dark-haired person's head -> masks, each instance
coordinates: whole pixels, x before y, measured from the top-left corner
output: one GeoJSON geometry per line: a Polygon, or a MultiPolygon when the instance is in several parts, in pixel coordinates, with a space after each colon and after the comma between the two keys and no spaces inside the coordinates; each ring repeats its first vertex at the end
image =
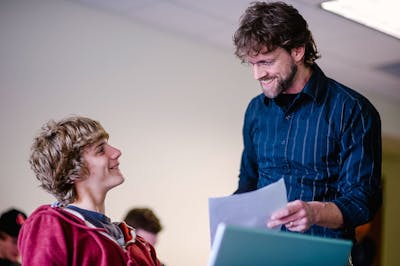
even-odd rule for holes
{"type": "Polygon", "coordinates": [[[124,220],[130,226],[136,229],[136,233],[142,237],[148,242],[154,246],[157,241],[158,233],[162,230],[162,226],[159,219],[151,209],[147,208],[132,208],[127,214],[124,220]]]}
{"type": "Polygon", "coordinates": [[[1,214],[0,219],[0,259],[14,263],[19,261],[19,253],[17,245],[17,241],[20,229],[22,225],[25,221],[27,217],[25,213],[19,210],[15,209],[9,209],[1,214]]]}

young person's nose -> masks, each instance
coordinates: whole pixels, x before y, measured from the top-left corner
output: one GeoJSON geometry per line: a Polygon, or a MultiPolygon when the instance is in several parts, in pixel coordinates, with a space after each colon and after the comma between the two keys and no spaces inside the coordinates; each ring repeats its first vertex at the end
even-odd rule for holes
{"type": "Polygon", "coordinates": [[[113,146],[109,145],[108,150],[109,148],[109,152],[108,152],[110,156],[112,159],[116,159],[120,157],[122,153],[120,150],[113,146]]]}

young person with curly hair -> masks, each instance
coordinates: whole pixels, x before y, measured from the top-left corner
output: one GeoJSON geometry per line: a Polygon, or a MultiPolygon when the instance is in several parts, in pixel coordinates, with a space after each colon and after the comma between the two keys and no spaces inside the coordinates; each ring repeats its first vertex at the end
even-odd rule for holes
{"type": "Polygon", "coordinates": [[[58,200],[55,204],[42,206],[35,210],[25,222],[19,236],[19,245],[23,265],[72,265],[76,266],[87,265],[152,265],[156,266],[160,265],[153,247],[124,223],[113,223],[105,214],[105,203],[107,192],[124,182],[124,177],[119,168],[119,159],[122,152],[108,143],[109,136],[99,122],[85,117],[73,116],[57,121],[51,120],[43,126],[41,131],[34,141],[31,149],[30,164],[42,188],[54,196],[58,200]]]}

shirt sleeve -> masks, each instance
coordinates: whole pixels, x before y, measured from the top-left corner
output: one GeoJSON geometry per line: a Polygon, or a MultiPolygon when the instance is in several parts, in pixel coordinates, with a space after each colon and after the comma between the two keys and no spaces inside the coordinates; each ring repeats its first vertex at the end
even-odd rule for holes
{"type": "MultiPolygon", "coordinates": [[[[371,220],[381,205],[382,201],[381,174],[381,121],[378,113],[372,105],[368,102],[363,103],[359,101],[356,104],[344,112],[344,121],[342,124],[342,134],[340,142],[341,151],[339,161],[341,167],[338,185],[338,190],[342,196],[333,201],[343,213],[344,227],[351,228],[367,222],[371,220]]],[[[347,108],[345,103],[344,108],[347,108]]]]}
{"type": "Polygon", "coordinates": [[[27,220],[20,231],[18,243],[23,265],[39,265],[46,266],[55,265],[59,266],[68,265],[67,246],[65,237],[60,219],[51,215],[38,215],[27,220]]]}
{"type": "Polygon", "coordinates": [[[254,101],[249,104],[249,106],[246,111],[245,116],[243,130],[242,134],[243,134],[244,149],[242,153],[238,187],[234,194],[237,194],[255,190],[257,189],[258,177],[258,172],[257,159],[256,155],[252,141],[251,135],[252,125],[254,122],[254,118],[255,112],[251,105],[254,101]]]}

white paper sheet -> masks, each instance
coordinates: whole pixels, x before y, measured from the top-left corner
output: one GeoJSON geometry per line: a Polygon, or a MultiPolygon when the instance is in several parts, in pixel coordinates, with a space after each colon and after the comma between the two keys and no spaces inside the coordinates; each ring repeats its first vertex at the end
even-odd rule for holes
{"type": "Polygon", "coordinates": [[[211,244],[213,243],[216,230],[219,224],[221,223],[251,227],[264,228],[270,230],[277,230],[280,228],[272,229],[268,229],[266,226],[266,222],[274,211],[284,207],[287,203],[286,190],[284,180],[280,178],[280,180],[260,189],[250,192],[223,197],[219,197],[209,198],[209,206],[210,228],[211,244]]]}

